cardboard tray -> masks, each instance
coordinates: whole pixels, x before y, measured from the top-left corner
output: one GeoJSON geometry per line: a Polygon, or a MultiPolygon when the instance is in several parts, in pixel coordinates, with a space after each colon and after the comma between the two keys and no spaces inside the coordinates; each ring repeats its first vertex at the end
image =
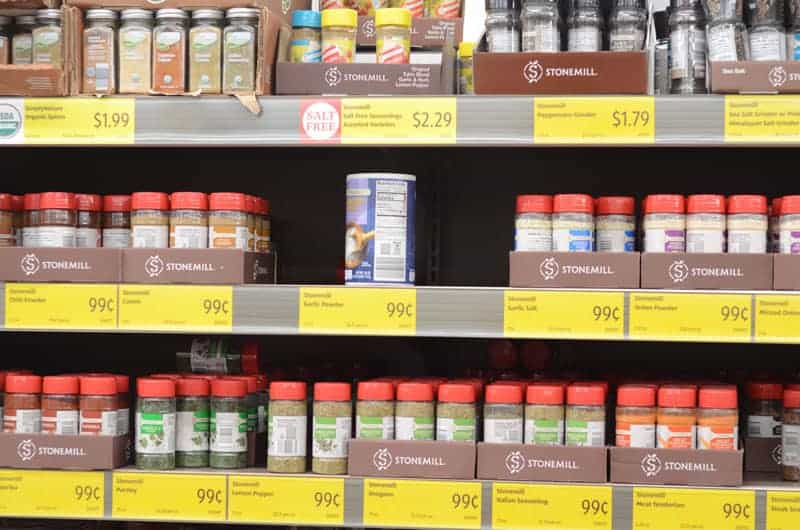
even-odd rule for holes
{"type": "Polygon", "coordinates": [[[782,473],[782,443],[781,438],[748,438],[744,438],[744,468],[746,472],[753,472],[778,474],[782,473]]]}
{"type": "Polygon", "coordinates": [[[769,254],[743,254],[711,253],[707,254],[687,253],[643,253],[641,259],[641,287],[648,289],[716,289],[741,290],[771,290],[773,286],[773,256],[769,254]]]}
{"type": "MultiPolygon", "coordinates": [[[[461,42],[463,34],[463,18],[445,19],[423,17],[412,19],[411,36],[411,47],[426,48],[442,48],[448,40],[457,43],[461,42]]],[[[376,33],[375,32],[374,17],[368,16],[360,16],[358,20],[357,35],[357,46],[375,46],[376,33]]]]}
{"type": "Polygon", "coordinates": [[[126,283],[155,284],[187,284],[226,285],[248,283],[275,283],[275,253],[265,253],[247,252],[237,249],[121,249],[121,282],[126,283]]]}
{"type": "Polygon", "coordinates": [[[774,265],[773,288],[776,290],[790,290],[795,291],[800,290],[800,255],[778,254],[773,254],[774,265]]]}
{"type": "Polygon", "coordinates": [[[393,478],[460,479],[475,479],[476,444],[469,442],[420,441],[353,439],[348,443],[348,474],[354,476],[393,478]]]}
{"type": "Polygon", "coordinates": [[[710,62],[710,89],[711,93],[732,94],[793,94],[800,93],[800,62],[790,61],[734,61],[730,62],[710,62]]]}
{"type": "Polygon", "coordinates": [[[122,255],[120,249],[106,248],[37,248],[9,247],[0,249],[0,281],[41,282],[75,282],[98,283],[116,283],[121,281],[122,255]]]}
{"type": "Polygon", "coordinates": [[[640,254],[633,252],[622,253],[588,252],[545,252],[511,251],[510,256],[509,283],[511,287],[552,288],[638,288],[640,284],[640,254]]]}
{"type": "Polygon", "coordinates": [[[0,467],[27,469],[49,469],[94,470],[114,469],[126,465],[127,461],[128,436],[100,436],[0,433],[0,467]]]}
{"type": "Polygon", "coordinates": [[[724,451],[685,449],[659,449],[610,447],[609,451],[610,459],[610,481],[617,483],[655,485],[714,486],[741,486],[743,479],[743,451],[724,451]]]}
{"type": "Polygon", "coordinates": [[[607,447],[576,447],[521,444],[505,444],[479,443],[477,453],[477,479],[524,481],[589,482],[598,483],[607,482],[607,447]]]}

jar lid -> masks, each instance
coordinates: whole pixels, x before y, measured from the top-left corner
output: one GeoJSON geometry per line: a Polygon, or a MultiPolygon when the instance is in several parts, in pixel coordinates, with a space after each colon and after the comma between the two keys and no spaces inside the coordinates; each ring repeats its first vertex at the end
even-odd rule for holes
{"type": "Polygon", "coordinates": [[[584,194],[559,194],[554,196],[553,205],[553,212],[584,213],[592,214],[594,211],[594,202],[591,196],[584,194]]]}
{"type": "Polygon", "coordinates": [[[668,385],[662,386],[658,389],[658,407],[693,408],[696,406],[696,395],[697,391],[694,386],[686,385],[668,385]]]}
{"type": "Polygon", "coordinates": [[[173,381],[166,379],[151,378],[139,378],[137,381],[137,394],[139,398],[175,398],[175,384],[173,381]]]}
{"type": "Polygon", "coordinates": [[[138,20],[152,22],[153,17],[153,13],[149,10],[134,8],[126,9],[121,12],[121,21],[134,20],[138,20]]]}
{"type": "Polygon", "coordinates": [[[131,195],[107,195],[103,197],[103,210],[106,212],[129,212],[131,205],[131,195]]]}
{"type": "Polygon", "coordinates": [[[209,210],[236,211],[246,212],[247,205],[245,195],[241,193],[235,193],[224,192],[220,193],[213,193],[209,195],[209,210]]]}
{"type": "Polygon", "coordinates": [[[747,384],[747,394],[750,400],[780,400],[783,393],[783,385],[779,383],[763,382],[751,382],[747,384]]]}
{"type": "Polygon", "coordinates": [[[800,408],[800,389],[786,389],[783,394],[783,404],[784,408],[800,408]]]}
{"type": "Polygon", "coordinates": [[[148,376],[149,378],[162,379],[167,379],[175,381],[181,378],[181,375],[173,373],[159,373],[155,374],[152,374],[148,376]]]}
{"type": "Polygon", "coordinates": [[[319,11],[311,10],[297,10],[293,12],[291,23],[293,27],[304,27],[315,28],[317,29],[321,27],[321,16],[319,11]]]}
{"type": "Polygon", "coordinates": [[[442,377],[421,377],[415,378],[411,382],[430,384],[432,388],[435,395],[438,391],[439,387],[443,384],[447,382],[447,379],[442,377]]]}
{"type": "Polygon", "coordinates": [[[219,9],[198,9],[193,11],[191,15],[192,20],[206,19],[217,20],[222,20],[225,15],[223,11],[219,9]]]}
{"type": "Polygon", "coordinates": [[[543,213],[550,214],[553,210],[553,200],[552,196],[546,195],[518,195],[516,201],[516,213],[543,213]]]}
{"type": "Polygon", "coordinates": [[[227,379],[240,380],[245,382],[247,389],[247,393],[254,393],[258,391],[257,379],[255,375],[239,375],[235,376],[226,376],[223,378],[227,379]]]}
{"type": "Polygon", "coordinates": [[[92,194],[75,194],[76,208],[80,211],[90,211],[97,212],[101,211],[102,201],[100,195],[92,194]]]}
{"type": "Polygon", "coordinates": [[[434,397],[433,387],[429,383],[413,382],[402,382],[397,387],[397,401],[433,401],[434,397]]]}
{"type": "Polygon", "coordinates": [[[254,376],[256,379],[256,387],[259,392],[267,391],[269,386],[269,380],[267,374],[255,374],[254,376]]]}
{"type": "Polygon", "coordinates": [[[367,381],[365,382],[359,382],[357,388],[357,396],[358,400],[371,401],[392,401],[394,398],[394,386],[391,382],[377,381],[367,381]]]}
{"type": "Polygon", "coordinates": [[[314,384],[314,401],[351,401],[351,386],[349,383],[339,382],[323,382],[314,384]]]}
{"type": "Polygon", "coordinates": [[[50,19],[61,20],[62,14],[60,9],[38,9],[36,13],[37,18],[46,19],[50,19]]]}
{"type": "Polygon", "coordinates": [[[520,10],[520,0],[485,0],[485,8],[487,11],[492,10],[520,10]]]}
{"type": "Polygon", "coordinates": [[[595,205],[597,215],[633,215],[635,210],[635,203],[633,197],[616,196],[598,197],[595,205]]]}
{"type": "Polygon", "coordinates": [[[771,215],[778,216],[781,214],[781,210],[782,198],[774,198],[772,199],[771,208],[771,215]]]}
{"type": "Polygon", "coordinates": [[[117,384],[117,394],[124,394],[129,392],[130,382],[130,377],[126,375],[115,374],[114,376],[117,384]]]}
{"type": "Polygon", "coordinates": [[[648,385],[622,385],[617,390],[617,405],[621,406],[644,407],[654,407],[656,403],[656,387],[648,385]]]}
{"type": "Polygon", "coordinates": [[[340,26],[356,28],[357,24],[357,11],[350,9],[326,9],[322,11],[321,18],[321,23],[323,27],[340,26]]]}
{"type": "Polygon", "coordinates": [[[737,390],[735,386],[731,385],[719,385],[717,386],[711,386],[701,387],[699,392],[698,403],[700,408],[709,409],[715,408],[724,409],[734,409],[738,407],[737,394],[737,390]]]}
{"type": "Polygon", "coordinates": [[[173,192],[170,197],[170,202],[172,210],[199,210],[204,211],[208,209],[208,202],[206,193],[194,192],[173,192]]]}
{"type": "Polygon", "coordinates": [[[79,380],[77,376],[46,376],[42,378],[42,394],[78,394],[79,390],[79,380]]]}
{"type": "Polygon", "coordinates": [[[44,210],[49,209],[55,209],[74,210],[76,207],[75,195],[73,193],[63,192],[46,192],[40,194],[40,209],[44,210]]]}
{"type": "Polygon", "coordinates": [[[790,196],[785,196],[780,199],[779,215],[800,214],[800,195],[792,195],[790,196]]]}
{"type": "Polygon", "coordinates": [[[162,192],[136,192],[131,195],[131,210],[169,210],[169,198],[167,194],[162,192]]]}
{"type": "Polygon", "coordinates": [[[307,396],[307,386],[305,382],[291,381],[273,381],[270,385],[270,400],[306,400],[307,396]]]}
{"type": "Polygon", "coordinates": [[[41,393],[42,383],[42,379],[39,375],[25,374],[13,374],[9,373],[6,378],[5,389],[6,393],[28,393],[37,394],[41,393]]]}
{"type": "Polygon", "coordinates": [[[564,386],[556,384],[546,384],[536,383],[528,386],[526,396],[526,401],[528,404],[543,405],[562,405],[564,402],[564,386]]]}
{"type": "Polygon", "coordinates": [[[712,213],[725,214],[725,197],[721,195],[705,194],[700,194],[698,195],[689,195],[687,203],[687,212],[691,214],[694,213],[712,213]]]}
{"type": "Polygon", "coordinates": [[[247,213],[256,213],[257,207],[256,208],[257,202],[256,197],[245,193],[245,205],[247,213]]]}
{"type": "Polygon", "coordinates": [[[14,17],[14,21],[16,25],[28,25],[36,23],[36,19],[35,15],[22,15],[14,17]]]}
{"type": "Polygon", "coordinates": [[[756,214],[767,215],[767,200],[765,196],[761,195],[733,195],[728,198],[728,204],[727,206],[729,214],[738,214],[742,213],[747,214],[756,214]]]}
{"type": "Polygon", "coordinates": [[[166,8],[164,9],[159,9],[156,13],[156,19],[168,19],[172,18],[183,19],[188,19],[188,14],[183,9],[171,8],[166,8]]]}
{"type": "Polygon", "coordinates": [[[270,215],[270,204],[268,200],[263,198],[257,198],[257,213],[263,215],[270,215]]]}
{"type": "Polygon", "coordinates": [[[200,396],[198,397],[208,396],[210,392],[210,385],[208,380],[197,378],[180,378],[175,383],[175,394],[178,396],[200,396]]]}
{"type": "Polygon", "coordinates": [[[668,194],[657,194],[653,195],[648,195],[645,200],[644,209],[645,214],[652,213],[670,213],[681,214],[685,213],[685,200],[682,195],[668,194]]]}
{"type": "Polygon", "coordinates": [[[485,389],[485,403],[510,404],[518,404],[522,403],[523,397],[523,388],[516,384],[502,384],[495,383],[488,385],[485,389]]]}
{"type": "Polygon", "coordinates": [[[260,11],[254,8],[238,7],[236,8],[231,8],[226,11],[226,18],[230,19],[235,18],[253,18],[257,19],[259,15],[260,11]]]}
{"type": "Polygon", "coordinates": [[[14,210],[13,203],[14,201],[12,195],[5,193],[0,193],[0,210],[10,211],[14,210]]]}
{"type": "Polygon", "coordinates": [[[459,44],[458,53],[459,57],[465,58],[469,58],[473,57],[474,53],[475,43],[470,41],[464,41],[459,44]]]}
{"type": "Polygon", "coordinates": [[[88,9],[86,12],[86,21],[98,20],[117,21],[117,15],[115,11],[108,9],[88,9]]]}
{"type": "Polygon", "coordinates": [[[41,194],[37,193],[26,193],[23,197],[23,206],[24,210],[40,210],[40,204],[41,194]]]}
{"type": "Polygon", "coordinates": [[[245,380],[227,379],[218,379],[211,381],[211,395],[217,397],[228,397],[241,398],[246,396],[247,392],[247,384],[245,380]]]}
{"type": "Polygon", "coordinates": [[[403,8],[383,8],[375,10],[374,22],[376,27],[391,25],[401,26],[409,28],[411,27],[412,17],[410,10],[403,8]]]}
{"type": "Polygon", "coordinates": [[[24,199],[23,195],[13,195],[11,196],[12,200],[12,209],[15,211],[22,211],[24,208],[24,199]]]}
{"type": "Polygon", "coordinates": [[[567,387],[567,405],[605,405],[606,390],[599,384],[572,384],[567,387]]]}
{"type": "Polygon", "coordinates": [[[570,385],[583,386],[598,386],[602,388],[603,392],[603,396],[604,400],[608,396],[609,384],[607,381],[591,380],[574,380],[570,382],[570,385]]]}
{"type": "Polygon", "coordinates": [[[82,376],[80,379],[80,391],[81,395],[117,395],[117,384],[115,376],[82,376]]]}
{"type": "Polygon", "coordinates": [[[474,403],[476,398],[475,393],[475,389],[473,385],[465,383],[446,383],[439,386],[438,393],[438,401],[448,403],[474,403]]]}

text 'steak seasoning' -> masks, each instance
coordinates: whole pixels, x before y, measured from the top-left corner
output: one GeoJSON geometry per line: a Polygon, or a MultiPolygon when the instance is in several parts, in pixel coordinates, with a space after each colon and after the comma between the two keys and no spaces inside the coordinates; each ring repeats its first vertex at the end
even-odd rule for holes
{"type": "Polygon", "coordinates": [[[3,431],[14,433],[39,433],[41,429],[41,403],[40,396],[42,384],[40,376],[24,374],[8,374],[6,381],[6,392],[3,422],[3,431]]]}
{"type": "Polygon", "coordinates": [[[77,376],[45,376],[42,381],[42,396],[41,400],[42,414],[42,433],[70,435],[79,435],[79,380],[77,376]]]}
{"type": "Polygon", "coordinates": [[[117,383],[115,376],[85,376],[80,378],[80,435],[106,435],[113,436],[117,435],[118,414],[117,383]]]}

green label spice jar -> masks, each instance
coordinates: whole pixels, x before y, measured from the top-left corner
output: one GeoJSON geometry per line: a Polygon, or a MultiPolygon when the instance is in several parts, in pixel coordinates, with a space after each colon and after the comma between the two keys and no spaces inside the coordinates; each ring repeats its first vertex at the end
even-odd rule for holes
{"type": "Polygon", "coordinates": [[[605,445],[606,412],[605,407],[605,391],[602,385],[584,384],[572,384],[567,389],[566,426],[566,446],[588,446],[601,447],[605,445]]]}
{"type": "Polygon", "coordinates": [[[443,441],[465,441],[472,442],[476,441],[476,419],[475,390],[473,386],[468,384],[451,384],[441,384],[438,390],[437,423],[436,439],[443,441]]]}
{"type": "Polygon", "coordinates": [[[247,389],[247,384],[245,380],[230,379],[219,379],[211,382],[210,419],[210,445],[209,466],[215,468],[242,468],[247,466],[247,425],[248,417],[246,401],[247,389]]]}
{"type": "Polygon", "coordinates": [[[358,384],[357,394],[358,400],[356,406],[356,438],[393,440],[395,416],[394,411],[394,388],[391,382],[375,381],[367,381],[358,384]]]}
{"type": "Polygon", "coordinates": [[[270,397],[268,427],[268,450],[267,469],[271,472],[294,473],[301,473],[306,471],[306,444],[307,422],[306,384],[302,382],[293,382],[277,381],[270,384],[270,397]]]}
{"type": "Polygon", "coordinates": [[[525,417],[525,433],[524,440],[525,444],[544,445],[564,445],[564,420],[565,416],[564,403],[564,387],[559,384],[534,384],[527,387],[525,417]]]}
{"type": "Polygon", "coordinates": [[[400,383],[397,388],[397,397],[395,427],[395,435],[397,440],[434,440],[434,424],[435,406],[433,400],[434,393],[433,388],[429,383],[400,383]]]}
{"type": "Polygon", "coordinates": [[[136,465],[141,469],[149,469],[153,470],[170,469],[175,467],[175,429],[176,417],[175,386],[172,380],[165,379],[141,378],[137,382],[137,404],[135,433],[136,437],[136,465]]]}
{"type": "Polygon", "coordinates": [[[207,380],[199,378],[184,378],[176,381],[176,407],[177,411],[176,432],[176,467],[208,467],[210,405],[209,399],[210,385],[207,380]]]}
{"type": "Polygon", "coordinates": [[[523,443],[523,408],[522,404],[523,386],[516,384],[493,384],[486,387],[484,413],[484,443],[523,443]]]}
{"type": "Polygon", "coordinates": [[[348,443],[352,436],[352,415],[351,388],[349,383],[316,383],[314,387],[313,422],[312,465],[312,472],[322,474],[345,474],[347,470],[347,457],[348,443]]]}

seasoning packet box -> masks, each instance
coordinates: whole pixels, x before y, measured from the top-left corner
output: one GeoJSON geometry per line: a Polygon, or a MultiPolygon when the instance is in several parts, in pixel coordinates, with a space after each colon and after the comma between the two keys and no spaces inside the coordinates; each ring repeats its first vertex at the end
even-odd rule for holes
{"type": "MultiPolygon", "coordinates": [[[[411,32],[411,48],[434,49],[440,49],[449,41],[457,43],[462,41],[464,22],[463,18],[446,19],[429,17],[416,17],[412,19],[411,32]]],[[[357,46],[365,46],[374,47],[376,40],[375,22],[373,16],[359,16],[358,21],[356,41],[357,46]]]]}
{"type": "Polygon", "coordinates": [[[128,435],[104,436],[34,434],[0,433],[0,467],[27,469],[105,470],[123,467],[127,462],[128,435]]]}
{"type": "Polygon", "coordinates": [[[612,253],[608,252],[552,252],[512,251],[509,255],[509,287],[532,288],[638,288],[640,284],[640,254],[635,252],[612,253]]]}
{"type": "Polygon", "coordinates": [[[584,447],[494,443],[479,443],[477,447],[477,478],[493,480],[570,482],[585,482],[600,483],[607,482],[607,447],[584,447]]]}
{"type": "Polygon", "coordinates": [[[646,448],[613,447],[609,449],[610,463],[610,481],[617,483],[659,485],[712,486],[739,486],[743,483],[744,451],[740,450],[658,449],[646,448]]]}
{"type": "Polygon", "coordinates": [[[348,474],[354,476],[394,478],[459,479],[475,479],[476,444],[470,442],[442,441],[415,441],[367,439],[352,439],[348,444],[348,474]]]}

